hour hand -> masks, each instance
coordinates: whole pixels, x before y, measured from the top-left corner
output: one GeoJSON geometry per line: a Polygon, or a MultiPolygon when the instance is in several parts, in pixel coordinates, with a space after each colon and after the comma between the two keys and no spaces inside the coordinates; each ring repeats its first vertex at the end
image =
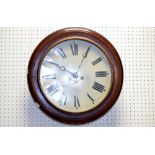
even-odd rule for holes
{"type": "Polygon", "coordinates": [[[45,57],[45,62],[51,64],[52,64],[58,67],[59,68],[61,68],[59,64],[52,62],[52,59],[48,56],[45,57]]]}
{"type": "Polygon", "coordinates": [[[60,65],[51,61],[49,57],[46,58],[46,63],[49,63],[56,66],[61,70],[59,71],[64,71],[69,73],[75,78],[77,78],[77,73],[73,73],[67,70],[64,66],[60,66],[60,65]]]}
{"type": "Polygon", "coordinates": [[[64,71],[69,73],[74,77],[78,76],[75,74],[77,73],[73,73],[67,70],[66,69],[64,66],[61,66],[58,64],[50,61],[46,62],[52,64],[56,66],[61,70],[59,71],[64,71]]]}
{"type": "Polygon", "coordinates": [[[54,65],[58,67],[59,68],[60,68],[62,67],[58,64],[53,62],[47,62],[54,65]]]}

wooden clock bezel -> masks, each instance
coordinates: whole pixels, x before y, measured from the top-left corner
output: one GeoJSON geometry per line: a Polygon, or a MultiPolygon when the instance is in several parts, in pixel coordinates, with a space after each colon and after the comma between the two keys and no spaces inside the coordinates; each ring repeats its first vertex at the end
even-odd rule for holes
{"type": "Polygon", "coordinates": [[[81,124],[92,121],[98,118],[103,115],[113,106],[119,95],[120,94],[123,82],[123,69],[122,65],[121,60],[116,50],[113,46],[108,40],[98,33],[89,29],[83,28],[66,28],[57,31],[51,34],[41,41],[37,47],[35,49],[30,59],[28,67],[28,72],[27,77],[29,89],[32,96],[35,102],[39,105],[40,109],[44,112],[49,116],[61,122],[67,123],[70,124],[81,124]],[[76,39],[85,40],[90,42],[97,46],[107,57],[110,63],[112,70],[112,84],[110,92],[108,94],[104,100],[96,107],[90,110],[85,112],[75,113],[67,112],[59,109],[50,103],[48,101],[44,95],[43,94],[39,85],[38,77],[40,64],[42,59],[49,49],[61,42],[66,40],[70,40],[71,39],[76,39]]]}

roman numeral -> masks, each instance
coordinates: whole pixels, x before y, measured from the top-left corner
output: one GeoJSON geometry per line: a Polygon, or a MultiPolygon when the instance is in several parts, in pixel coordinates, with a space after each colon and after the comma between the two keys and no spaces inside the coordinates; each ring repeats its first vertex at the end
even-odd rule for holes
{"type": "Polygon", "coordinates": [[[62,58],[66,58],[67,57],[62,48],[61,47],[58,51],[58,52],[62,58]]]}
{"type": "Polygon", "coordinates": [[[94,100],[87,92],[87,95],[89,98],[93,103],[94,105],[94,100]]]}
{"type": "Polygon", "coordinates": [[[104,86],[96,82],[94,82],[94,86],[93,84],[92,88],[102,93],[104,89],[105,92],[104,87],[104,86]]]}
{"type": "Polygon", "coordinates": [[[51,79],[56,79],[56,74],[52,74],[50,75],[46,75],[41,77],[45,80],[48,79],[46,80],[51,79]]]}
{"type": "Polygon", "coordinates": [[[109,73],[106,72],[108,71],[97,71],[96,73],[96,77],[106,77],[109,73]]]}
{"type": "Polygon", "coordinates": [[[100,57],[91,63],[93,64],[91,65],[95,65],[104,59],[101,57],[100,57]]]}
{"type": "Polygon", "coordinates": [[[63,92],[59,101],[60,105],[66,105],[67,95],[65,92],[63,92]]]}
{"type": "Polygon", "coordinates": [[[70,44],[71,50],[73,55],[78,55],[78,44],[75,44],[75,42],[72,44],[70,44]]]}
{"type": "Polygon", "coordinates": [[[79,106],[80,108],[80,105],[79,100],[77,96],[74,96],[74,107],[78,109],[79,106]]]}
{"type": "Polygon", "coordinates": [[[51,94],[52,95],[53,95],[57,92],[59,91],[59,86],[56,84],[54,84],[52,85],[47,88],[47,92],[51,94]]]}
{"type": "Polygon", "coordinates": [[[90,50],[91,46],[89,46],[87,50],[84,54],[83,57],[86,58],[90,50]]]}

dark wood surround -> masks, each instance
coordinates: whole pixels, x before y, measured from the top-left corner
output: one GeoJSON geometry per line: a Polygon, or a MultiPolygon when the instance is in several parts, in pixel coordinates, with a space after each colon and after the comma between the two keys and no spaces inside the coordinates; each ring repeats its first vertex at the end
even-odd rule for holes
{"type": "Polygon", "coordinates": [[[120,93],[122,87],[123,79],[123,69],[121,61],[119,56],[116,50],[113,46],[108,40],[98,33],[94,31],[84,28],[66,28],[57,31],[51,34],[41,41],[34,51],[30,59],[28,67],[28,74],[27,76],[29,89],[34,100],[36,102],[39,104],[41,110],[51,117],[59,121],[70,124],[81,124],[92,121],[98,118],[103,115],[113,106],[117,99],[120,93]],[[45,55],[49,50],[49,49],[62,42],[66,40],[70,40],[71,39],[78,39],[88,41],[92,43],[102,50],[101,51],[107,56],[107,57],[110,63],[112,70],[112,86],[110,91],[106,98],[102,101],[102,103],[93,109],[90,110],[85,112],[75,113],[74,113],[63,111],[57,108],[50,103],[48,101],[43,94],[40,88],[38,78],[40,64],[42,60],[45,55]]]}

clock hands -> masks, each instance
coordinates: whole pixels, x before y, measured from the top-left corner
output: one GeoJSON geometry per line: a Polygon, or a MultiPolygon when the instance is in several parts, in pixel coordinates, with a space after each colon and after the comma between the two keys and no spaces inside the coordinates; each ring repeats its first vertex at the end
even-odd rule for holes
{"type": "Polygon", "coordinates": [[[64,66],[60,66],[59,64],[49,61],[49,58],[45,58],[48,60],[46,60],[48,64],[49,63],[52,64],[56,66],[62,71],[64,71],[70,73],[73,77],[74,78],[78,78],[78,72],[85,58],[87,58],[88,53],[90,50],[91,46],[90,45],[84,54],[83,54],[81,62],[76,72],[74,73],[71,72],[67,70],[64,66]]]}
{"type": "Polygon", "coordinates": [[[58,68],[62,68],[59,66],[59,64],[54,63],[50,61],[46,62],[54,65],[58,67],[58,68]]]}
{"type": "Polygon", "coordinates": [[[75,77],[73,78],[78,78],[78,72],[85,58],[87,58],[88,53],[90,50],[91,46],[90,45],[84,54],[83,54],[81,62],[76,72],[75,73],[75,77]]]}
{"type": "Polygon", "coordinates": [[[65,71],[69,73],[75,78],[77,77],[77,74],[75,73],[73,73],[67,70],[66,69],[64,66],[61,66],[60,69],[61,71],[65,71]]]}
{"type": "Polygon", "coordinates": [[[47,62],[56,66],[62,71],[64,71],[69,73],[75,78],[77,78],[77,73],[73,73],[67,70],[64,66],[60,66],[59,64],[49,61],[47,62]]]}
{"type": "Polygon", "coordinates": [[[89,51],[90,51],[91,46],[89,46],[85,53],[83,55],[82,60],[80,64],[76,73],[77,73],[81,66],[84,60],[87,56],[89,51]]]}

